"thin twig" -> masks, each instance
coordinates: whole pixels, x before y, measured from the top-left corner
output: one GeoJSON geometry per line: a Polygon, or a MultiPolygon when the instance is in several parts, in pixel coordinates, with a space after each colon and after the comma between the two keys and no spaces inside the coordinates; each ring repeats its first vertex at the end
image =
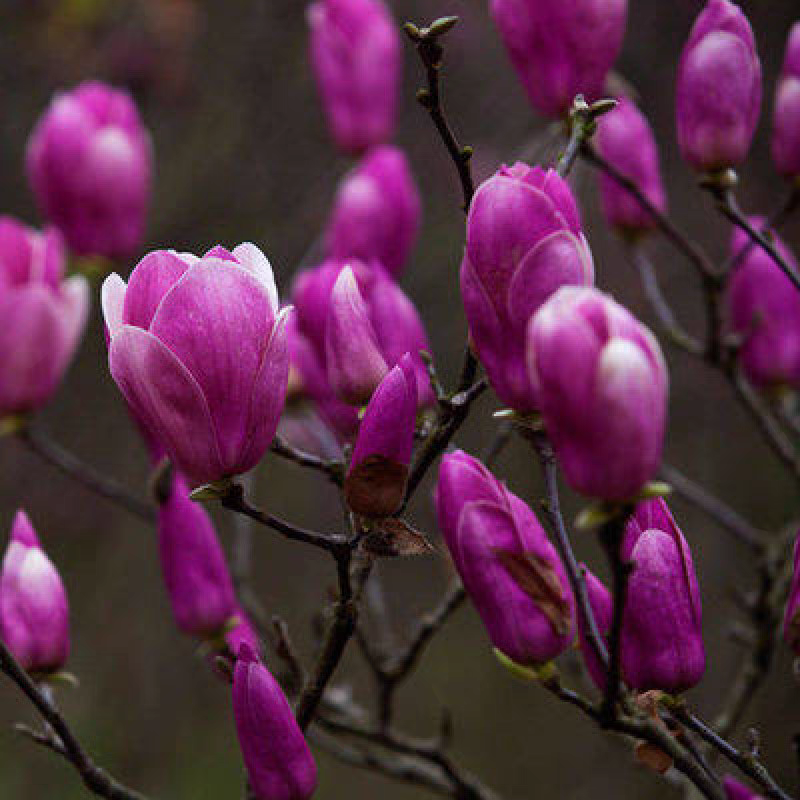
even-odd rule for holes
{"type": "Polygon", "coordinates": [[[406,25],[406,31],[416,48],[426,72],[427,86],[418,90],[417,99],[428,112],[452,160],[456,167],[461,186],[463,198],[463,211],[468,212],[474,193],[474,184],[471,171],[472,148],[459,143],[446,116],[444,111],[440,85],[440,75],[443,61],[444,49],[440,40],[444,32],[438,33],[427,28],[419,28],[413,25],[406,25]]]}
{"type": "Polygon", "coordinates": [[[673,466],[663,463],[660,472],[660,476],[671,485],[675,492],[713,519],[722,527],[731,532],[734,536],[754,550],[759,552],[763,549],[764,539],[764,534],[753,526],[738,513],[724,502],[710,493],[701,485],[691,480],[673,466]]]}
{"type": "Polygon", "coordinates": [[[51,742],[34,736],[35,740],[59,753],[72,764],[80,775],[85,786],[93,793],[108,800],[147,800],[143,795],[121,784],[94,763],[70,729],[67,723],[53,703],[31,679],[18,663],[5,645],[0,640],[0,670],[10,678],[28,698],[59,739],[51,742]]]}
{"type": "Polygon", "coordinates": [[[672,343],[681,349],[691,354],[698,356],[704,354],[704,347],[690,334],[683,327],[677,320],[659,285],[655,268],[641,245],[633,245],[626,250],[639,275],[643,290],[650,306],[654,313],[662,329],[672,343]]]}
{"type": "Polygon", "coordinates": [[[706,743],[728,759],[763,788],[767,797],[776,800],[793,800],[792,796],[785,792],[776,782],[764,765],[750,754],[742,752],[733,746],[698,717],[687,710],[684,706],[679,705],[671,709],[671,713],[681,722],[703,739],[706,743]]]}
{"type": "Polygon", "coordinates": [[[280,436],[276,436],[271,445],[271,452],[302,467],[321,472],[338,486],[342,485],[344,474],[344,466],[341,462],[324,460],[312,454],[295,448],[280,436]]]}
{"type": "Polygon", "coordinates": [[[136,516],[149,522],[155,520],[155,511],[152,506],[133,495],[122,485],[106,477],[49,438],[49,436],[36,426],[28,424],[17,433],[17,437],[42,459],[54,466],[69,477],[81,484],[94,493],[114,503],[136,516]]]}
{"type": "Polygon", "coordinates": [[[546,499],[542,506],[550,528],[555,537],[555,545],[565,569],[580,614],[585,622],[588,640],[596,656],[601,663],[608,665],[609,661],[608,651],[602,635],[599,630],[590,602],[584,575],[575,557],[567,530],[561,513],[558,487],[557,466],[552,445],[542,430],[532,430],[525,426],[520,426],[519,431],[532,446],[539,460],[545,484],[546,499]]]}
{"type": "Polygon", "coordinates": [[[800,291],[800,277],[792,266],[778,250],[770,238],[753,226],[739,207],[732,189],[726,187],[721,189],[711,186],[710,189],[717,201],[717,205],[722,214],[728,218],[732,223],[746,233],[750,239],[765,251],[780,268],[796,288],[800,291]]]}
{"type": "Polygon", "coordinates": [[[334,617],[324,641],[321,653],[311,674],[306,681],[297,704],[295,715],[300,728],[304,732],[314,717],[328,683],[339,664],[346,648],[356,628],[357,616],[357,599],[361,589],[369,574],[371,563],[367,561],[361,567],[355,580],[350,578],[353,548],[349,546],[335,554],[339,581],[339,597],[335,606],[334,617]]]}
{"type": "Polygon", "coordinates": [[[341,533],[325,533],[301,528],[263,511],[249,504],[240,485],[234,483],[229,488],[220,498],[221,504],[226,508],[247,516],[264,526],[271,528],[291,540],[301,542],[322,549],[335,555],[345,550],[349,550],[349,539],[341,533]]]}
{"type": "Polygon", "coordinates": [[[637,184],[626,176],[587,144],[581,150],[581,157],[589,163],[605,172],[618,184],[632,195],[642,207],[651,215],[657,226],[668,240],[687,257],[701,276],[712,276],[716,277],[717,271],[713,264],[700,247],[676,227],[669,217],[656,209],[637,184]]]}
{"type": "Polygon", "coordinates": [[[621,550],[627,519],[633,511],[633,507],[629,507],[614,516],[600,527],[599,537],[604,547],[611,568],[613,606],[611,627],[609,635],[609,661],[601,714],[602,723],[607,724],[616,717],[618,703],[622,688],[622,665],[621,656],[622,634],[629,578],[632,570],[632,564],[623,558],[621,550]]]}

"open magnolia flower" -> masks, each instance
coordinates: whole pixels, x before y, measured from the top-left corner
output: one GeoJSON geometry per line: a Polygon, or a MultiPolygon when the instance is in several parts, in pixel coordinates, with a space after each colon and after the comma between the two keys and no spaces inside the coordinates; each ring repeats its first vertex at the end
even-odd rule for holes
{"type": "Polygon", "coordinates": [[[258,463],[273,438],[284,405],[288,376],[288,353],[286,327],[289,308],[281,310],[271,267],[261,250],[246,242],[230,252],[218,245],[201,258],[165,250],[150,252],[133,270],[128,285],[115,273],[107,278],[102,289],[102,306],[109,337],[109,361],[111,373],[137,418],[165,448],[171,459],[194,485],[215,481],[249,470],[258,463]]]}

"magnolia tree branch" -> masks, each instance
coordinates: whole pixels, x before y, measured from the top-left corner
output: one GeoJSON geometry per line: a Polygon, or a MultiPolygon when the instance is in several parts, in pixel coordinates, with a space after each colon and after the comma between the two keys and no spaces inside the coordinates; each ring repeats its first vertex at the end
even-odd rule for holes
{"type": "Polygon", "coordinates": [[[719,272],[701,247],[679,230],[668,216],[656,209],[647,197],[636,184],[600,155],[588,144],[584,144],[580,153],[584,160],[607,174],[619,185],[634,197],[639,204],[653,219],[657,227],[672,244],[687,257],[702,278],[717,277],[719,272]]]}
{"type": "Polygon", "coordinates": [[[40,733],[24,729],[27,734],[38,743],[60,754],[72,764],[81,777],[85,786],[93,793],[108,800],[147,800],[143,795],[121,784],[95,764],[78,740],[50,698],[33,681],[17,662],[0,639],[0,669],[26,696],[34,706],[50,730],[40,733]]]}
{"type": "Polygon", "coordinates": [[[662,464],[660,474],[663,479],[670,484],[674,492],[703,512],[757,553],[762,552],[765,542],[765,534],[754,527],[737,512],[721,500],[714,496],[703,487],[690,479],[677,469],[667,464],[662,464]]]}
{"type": "Polygon", "coordinates": [[[344,478],[344,465],[338,461],[328,461],[294,447],[281,437],[276,435],[271,445],[271,452],[276,455],[302,467],[318,471],[324,474],[337,486],[341,486],[344,478]]]}
{"type": "Polygon", "coordinates": [[[662,293],[655,268],[641,245],[635,244],[626,249],[638,273],[642,287],[648,302],[656,317],[663,332],[673,344],[682,350],[696,356],[701,356],[705,352],[704,346],[685,330],[677,320],[668,302],[662,293]]]}
{"type": "Polygon", "coordinates": [[[754,227],[739,207],[731,187],[726,185],[721,186],[714,182],[709,182],[707,186],[716,200],[718,209],[737,227],[746,233],[750,240],[766,252],[784,273],[796,288],[800,290],[800,278],[794,269],[777,249],[768,236],[754,227]]]}
{"type": "Polygon", "coordinates": [[[124,486],[106,477],[49,438],[47,434],[33,424],[26,424],[17,433],[17,438],[24,443],[43,460],[47,462],[75,481],[81,484],[98,496],[110,501],[143,520],[150,522],[155,521],[155,509],[150,505],[129,492],[124,486]]]}

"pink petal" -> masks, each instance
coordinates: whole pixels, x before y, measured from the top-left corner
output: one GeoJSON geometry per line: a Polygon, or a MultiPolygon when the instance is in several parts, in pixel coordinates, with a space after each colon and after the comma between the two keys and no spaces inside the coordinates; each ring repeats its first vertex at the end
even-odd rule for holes
{"type": "Polygon", "coordinates": [[[156,438],[164,444],[173,460],[194,484],[217,480],[224,475],[215,433],[208,406],[198,383],[168,348],[151,333],[126,324],[111,341],[109,362],[111,373],[136,416],[144,422],[156,438]]]}

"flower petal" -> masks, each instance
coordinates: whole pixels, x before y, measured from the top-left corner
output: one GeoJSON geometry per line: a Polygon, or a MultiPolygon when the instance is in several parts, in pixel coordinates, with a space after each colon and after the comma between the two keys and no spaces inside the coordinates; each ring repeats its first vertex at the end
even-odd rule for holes
{"type": "Polygon", "coordinates": [[[109,361],[111,373],[134,413],[166,447],[172,459],[194,484],[217,480],[224,475],[213,425],[208,406],[198,383],[170,350],[151,333],[126,324],[111,341],[109,361]]]}
{"type": "Polygon", "coordinates": [[[205,258],[191,266],[183,277],[165,296],[151,324],[151,332],[169,348],[195,379],[205,398],[217,436],[220,456],[226,471],[236,471],[238,455],[245,446],[252,396],[264,353],[272,333],[274,319],[268,294],[261,282],[238,265],[213,258],[205,258]]]}

